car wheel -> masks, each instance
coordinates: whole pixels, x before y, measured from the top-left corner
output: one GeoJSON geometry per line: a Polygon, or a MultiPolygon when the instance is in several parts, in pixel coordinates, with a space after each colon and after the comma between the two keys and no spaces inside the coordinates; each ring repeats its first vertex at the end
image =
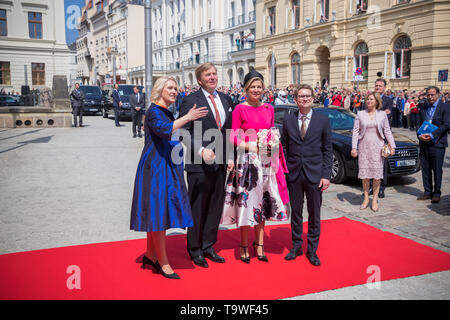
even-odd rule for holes
{"type": "Polygon", "coordinates": [[[336,150],[333,150],[332,172],[331,177],[331,182],[339,184],[340,183],[344,182],[346,178],[345,173],[345,168],[344,163],[341,156],[340,156],[336,150]]]}

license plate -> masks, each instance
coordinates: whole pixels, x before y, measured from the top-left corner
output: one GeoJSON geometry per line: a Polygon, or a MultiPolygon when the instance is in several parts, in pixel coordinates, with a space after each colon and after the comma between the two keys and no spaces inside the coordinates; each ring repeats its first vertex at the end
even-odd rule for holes
{"type": "Polygon", "coordinates": [[[90,109],[91,112],[98,112],[98,109],[90,109]]]}
{"type": "Polygon", "coordinates": [[[404,160],[396,161],[396,167],[413,166],[417,165],[416,164],[416,160],[415,159],[411,159],[409,160],[404,160]]]}

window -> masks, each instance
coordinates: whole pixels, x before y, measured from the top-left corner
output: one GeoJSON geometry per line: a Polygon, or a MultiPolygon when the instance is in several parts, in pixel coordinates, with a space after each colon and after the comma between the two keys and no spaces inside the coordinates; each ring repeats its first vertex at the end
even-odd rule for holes
{"type": "Polygon", "coordinates": [[[397,39],[394,45],[394,51],[393,49],[394,54],[395,72],[396,78],[406,78],[410,76],[411,60],[411,48],[412,46],[410,38],[407,36],[402,36],[397,39]]]}
{"type": "Polygon", "coordinates": [[[410,0],[397,0],[397,4],[402,4],[410,2],[410,0]]]}
{"type": "Polygon", "coordinates": [[[357,3],[356,10],[356,15],[366,13],[368,8],[368,0],[358,0],[357,3]]]}
{"type": "Polygon", "coordinates": [[[103,10],[108,4],[108,0],[101,0],[96,3],[97,13],[103,10]]]}
{"type": "Polygon", "coordinates": [[[292,57],[291,61],[292,71],[292,84],[300,84],[300,55],[297,53],[295,53],[292,57]]]}
{"type": "Polygon", "coordinates": [[[28,15],[29,34],[30,38],[35,39],[42,39],[42,13],[33,12],[29,12],[28,15]]]}
{"type": "Polygon", "coordinates": [[[320,0],[320,11],[321,17],[320,22],[327,22],[329,19],[329,0],[320,0]]]}
{"type": "Polygon", "coordinates": [[[5,85],[9,85],[11,84],[10,71],[10,62],[0,62],[0,84],[5,85]]]}
{"type": "Polygon", "coordinates": [[[361,68],[362,70],[363,79],[366,80],[368,79],[368,47],[366,43],[362,42],[355,48],[354,57],[354,69],[361,68]]]}
{"type": "Polygon", "coordinates": [[[274,35],[276,31],[276,7],[272,7],[268,9],[269,15],[269,31],[270,35],[274,35]]]}
{"type": "Polygon", "coordinates": [[[300,27],[300,0],[292,0],[292,4],[293,22],[293,27],[296,29],[300,27]]]}
{"type": "Polygon", "coordinates": [[[43,63],[32,63],[32,85],[45,85],[45,64],[43,63]]]}
{"type": "Polygon", "coordinates": [[[0,9],[0,36],[7,36],[7,19],[6,10],[2,9],[0,9]]]}

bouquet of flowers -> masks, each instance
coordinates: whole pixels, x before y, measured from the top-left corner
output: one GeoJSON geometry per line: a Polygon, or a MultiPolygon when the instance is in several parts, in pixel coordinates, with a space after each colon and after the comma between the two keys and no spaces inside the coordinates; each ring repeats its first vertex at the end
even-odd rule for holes
{"type": "Polygon", "coordinates": [[[269,129],[264,129],[258,132],[257,135],[257,143],[258,149],[260,153],[269,156],[267,157],[271,157],[272,151],[277,150],[279,146],[280,142],[280,134],[278,129],[276,128],[271,128],[269,129]]]}

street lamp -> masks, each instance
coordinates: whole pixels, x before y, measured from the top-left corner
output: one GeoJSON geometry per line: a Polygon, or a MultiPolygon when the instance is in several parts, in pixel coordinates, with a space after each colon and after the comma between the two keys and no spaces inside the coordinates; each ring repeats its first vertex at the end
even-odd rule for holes
{"type": "Polygon", "coordinates": [[[152,82],[152,29],[151,18],[152,0],[145,0],[144,8],[145,20],[145,87],[146,107],[148,108],[151,103],[150,96],[151,98],[152,82]]]}

